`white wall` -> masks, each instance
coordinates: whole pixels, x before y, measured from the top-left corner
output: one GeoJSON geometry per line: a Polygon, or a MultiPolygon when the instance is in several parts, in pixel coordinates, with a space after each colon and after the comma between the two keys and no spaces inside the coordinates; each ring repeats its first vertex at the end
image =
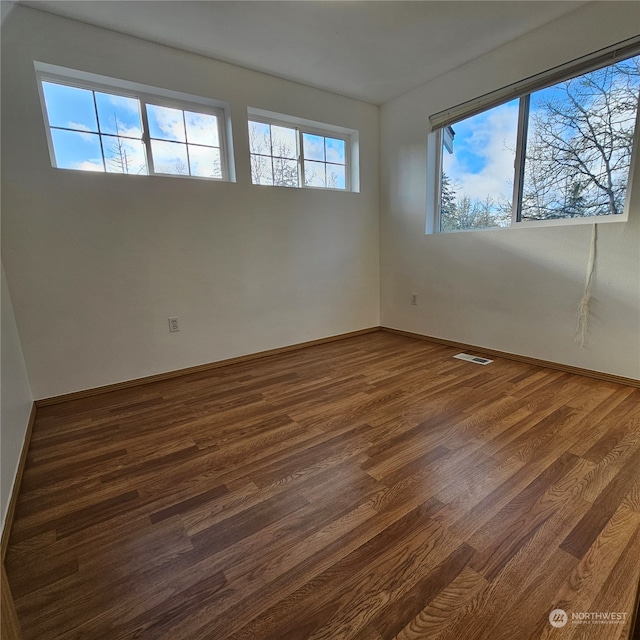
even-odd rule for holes
{"type": "Polygon", "coordinates": [[[0,506],[1,529],[4,525],[8,506],[25,437],[33,401],[30,388],[10,298],[3,268],[1,286],[1,316],[0,321],[1,343],[0,370],[0,397],[1,401],[0,422],[0,506]]]}
{"type": "Polygon", "coordinates": [[[42,398],[379,325],[378,107],[19,6],[6,19],[2,32],[2,169],[3,257],[34,396],[42,398]],[[34,60],[230,102],[236,155],[237,184],[171,178],[96,174],[51,169],[34,74],[34,60]],[[258,187],[250,185],[246,111],[250,106],[359,130],[360,136],[361,193],[258,187]],[[181,332],[168,333],[168,316],[179,316],[181,332]]]}
{"type": "Polygon", "coordinates": [[[593,307],[587,344],[582,348],[572,340],[577,320],[577,307],[582,296],[589,251],[590,225],[552,228],[487,230],[453,234],[425,235],[426,171],[426,150],[428,115],[637,34],[640,19],[640,4],[628,2],[593,3],[469,63],[381,107],[381,325],[624,376],[640,379],[640,161],[636,165],[629,223],[600,224],[593,307]],[[410,306],[411,293],[419,294],[419,306],[410,306]]]}

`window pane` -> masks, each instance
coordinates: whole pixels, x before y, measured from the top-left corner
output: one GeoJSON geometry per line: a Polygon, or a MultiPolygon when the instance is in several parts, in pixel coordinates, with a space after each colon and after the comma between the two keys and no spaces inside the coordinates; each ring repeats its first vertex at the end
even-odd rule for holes
{"type": "Polygon", "coordinates": [[[104,171],[99,136],[91,133],[77,132],[56,129],[52,129],[51,132],[57,167],[71,169],[91,171],[104,171]]]}
{"type": "Polygon", "coordinates": [[[249,121],[249,141],[251,164],[252,183],[294,187],[308,187],[346,189],[346,141],[313,133],[300,131],[296,126],[285,126],[254,121],[249,121]]]}
{"type": "Polygon", "coordinates": [[[298,172],[298,162],[295,160],[290,160],[277,158],[273,158],[273,184],[277,186],[295,187],[299,187],[298,172]]]}
{"type": "Polygon", "coordinates": [[[327,164],[326,169],[326,185],[328,188],[341,189],[346,189],[345,165],[327,164]]]}
{"type": "Polygon", "coordinates": [[[252,184],[263,185],[274,185],[273,175],[272,162],[271,157],[268,157],[251,154],[250,158],[251,164],[251,172],[252,184]]]}
{"type": "Polygon", "coordinates": [[[216,148],[188,145],[189,158],[191,171],[191,175],[196,176],[222,178],[220,151],[216,148]]]}
{"type": "Polygon", "coordinates": [[[177,143],[159,141],[155,140],[151,140],[154,169],[156,173],[184,175],[189,175],[189,169],[187,155],[186,145],[177,143]]]}
{"type": "Polygon", "coordinates": [[[251,153],[255,153],[265,155],[271,155],[270,125],[268,124],[251,121],[249,123],[249,140],[251,153]]]}
{"type": "Polygon", "coordinates": [[[272,150],[273,156],[276,156],[286,158],[297,159],[298,155],[297,148],[297,133],[295,129],[271,125],[272,150]]]}
{"type": "Polygon", "coordinates": [[[537,220],[622,214],[629,172],[640,82],[640,56],[633,58],[552,86],[531,94],[521,216],[523,220],[537,220]]]}
{"type": "Polygon", "coordinates": [[[182,110],[152,105],[147,105],[147,109],[150,137],[165,140],[186,141],[182,110]]]}
{"type": "Polygon", "coordinates": [[[85,131],[97,132],[98,130],[92,91],[48,82],[42,82],[49,122],[51,126],[60,127],[85,131]]]}
{"type": "Polygon", "coordinates": [[[340,164],[346,164],[345,145],[345,141],[340,139],[326,138],[326,158],[328,162],[340,164]]]}
{"type": "Polygon", "coordinates": [[[305,169],[305,185],[317,187],[326,187],[325,169],[325,165],[323,162],[305,161],[304,165],[305,169]]]}
{"type": "Polygon", "coordinates": [[[519,105],[518,99],[507,103],[457,123],[443,132],[441,205],[440,226],[442,231],[503,226],[508,226],[511,218],[515,154],[519,105]]]}
{"type": "Polygon", "coordinates": [[[105,159],[106,170],[113,173],[144,174],[148,174],[144,146],[141,141],[126,138],[111,136],[102,136],[102,141],[105,159]]]}
{"type": "Polygon", "coordinates": [[[303,135],[304,155],[305,159],[312,160],[323,161],[325,160],[324,137],[322,136],[315,135],[304,133],[303,135]]]}
{"type": "Polygon", "coordinates": [[[186,133],[188,142],[204,145],[219,147],[218,126],[218,120],[216,116],[212,115],[185,111],[186,133]]]}
{"type": "Polygon", "coordinates": [[[142,129],[139,100],[132,98],[110,94],[96,92],[95,96],[100,127],[100,131],[103,133],[136,138],[142,138],[142,129]]]}

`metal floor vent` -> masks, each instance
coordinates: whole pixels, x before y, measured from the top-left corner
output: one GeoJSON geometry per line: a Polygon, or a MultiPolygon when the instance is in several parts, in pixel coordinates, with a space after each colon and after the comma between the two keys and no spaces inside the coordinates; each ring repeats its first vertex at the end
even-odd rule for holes
{"type": "Polygon", "coordinates": [[[493,360],[464,353],[460,353],[452,357],[459,359],[475,363],[477,364],[486,365],[493,362],[493,360]]]}

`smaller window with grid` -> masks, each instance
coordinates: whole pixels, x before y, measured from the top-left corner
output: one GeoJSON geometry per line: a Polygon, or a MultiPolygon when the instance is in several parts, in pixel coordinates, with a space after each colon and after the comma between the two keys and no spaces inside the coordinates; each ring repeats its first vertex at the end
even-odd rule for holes
{"type": "Polygon", "coordinates": [[[130,97],[49,81],[42,80],[42,86],[56,168],[119,173],[148,174],[147,161],[142,137],[143,127],[139,100],[130,97]]]}
{"type": "Polygon", "coordinates": [[[296,118],[284,121],[285,116],[269,118],[262,115],[254,116],[250,110],[249,129],[249,139],[252,183],[256,185],[285,186],[283,187],[330,189],[348,191],[352,190],[350,158],[352,143],[356,132],[318,123],[306,124],[306,121],[296,118]]]}
{"type": "Polygon", "coordinates": [[[168,175],[219,180],[229,180],[229,163],[225,150],[225,109],[214,101],[81,72],[63,69],[40,63],[36,65],[52,164],[55,168],[143,175],[168,175]]]}
{"type": "Polygon", "coordinates": [[[346,189],[346,141],[342,139],[303,132],[304,167],[305,185],[309,186],[340,189],[346,189]]]}
{"type": "Polygon", "coordinates": [[[183,174],[192,176],[222,179],[222,171],[218,116],[213,114],[152,104],[146,104],[149,127],[149,135],[155,173],[168,174],[183,174]]]}

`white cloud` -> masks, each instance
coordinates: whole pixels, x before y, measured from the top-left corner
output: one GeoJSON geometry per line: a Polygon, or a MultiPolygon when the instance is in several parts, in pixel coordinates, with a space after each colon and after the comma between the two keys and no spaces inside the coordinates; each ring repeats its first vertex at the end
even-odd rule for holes
{"type": "Polygon", "coordinates": [[[220,155],[218,150],[212,148],[189,145],[189,155],[191,174],[196,176],[215,177],[222,178],[220,160],[220,155]]]}
{"type": "Polygon", "coordinates": [[[104,172],[104,167],[101,160],[87,160],[74,164],[72,168],[79,170],[99,172],[104,172]]]}
{"type": "Polygon", "coordinates": [[[78,130],[76,131],[90,132],[92,131],[88,126],[82,123],[78,123],[70,121],[67,126],[71,129],[78,130]]]}
{"type": "Polygon", "coordinates": [[[138,139],[139,141],[142,137],[142,132],[140,128],[136,125],[128,126],[119,121],[117,123],[117,130],[115,127],[115,121],[113,121],[111,129],[107,129],[107,135],[115,135],[116,129],[120,136],[138,139]]]}
{"type": "Polygon", "coordinates": [[[165,138],[177,141],[186,141],[185,134],[182,111],[177,109],[152,105],[148,105],[150,120],[154,120],[165,138]]]}
{"type": "Polygon", "coordinates": [[[280,156],[290,158],[297,158],[297,141],[295,129],[273,125],[271,127],[271,134],[273,154],[276,156],[280,156]]]}
{"type": "Polygon", "coordinates": [[[83,141],[88,142],[95,144],[98,139],[98,135],[95,133],[93,133],[89,127],[81,123],[69,122],[67,126],[74,131],[69,133],[69,135],[75,135],[82,139],[83,141]]]}
{"type": "Polygon", "coordinates": [[[338,164],[345,164],[345,146],[343,141],[335,139],[327,138],[326,143],[326,149],[327,161],[338,164]]]}
{"type": "Polygon", "coordinates": [[[139,114],[139,106],[140,104],[138,99],[129,97],[116,95],[112,94],[104,94],[109,96],[109,103],[117,107],[125,109],[132,113],[139,114]]]}
{"type": "Polygon", "coordinates": [[[476,171],[468,169],[456,154],[456,141],[454,141],[454,154],[450,155],[445,151],[443,155],[443,167],[445,172],[456,185],[457,196],[466,195],[473,200],[484,200],[489,194],[497,203],[504,198],[512,199],[518,106],[505,105],[479,120],[469,137],[457,144],[459,149],[463,143],[465,149],[478,157],[483,165],[476,171]]]}
{"type": "Polygon", "coordinates": [[[304,135],[304,154],[305,158],[309,159],[322,161],[325,159],[324,154],[324,138],[319,136],[311,135],[304,135]]]}
{"type": "Polygon", "coordinates": [[[176,143],[152,140],[151,142],[154,165],[156,172],[176,174],[189,174],[186,146],[185,144],[176,143]]]}
{"type": "Polygon", "coordinates": [[[269,125],[262,123],[250,122],[249,127],[250,149],[252,153],[268,155],[271,153],[270,146],[270,134],[269,125]]]}
{"type": "Polygon", "coordinates": [[[185,117],[188,141],[197,144],[219,147],[219,143],[217,123],[217,117],[213,115],[185,111],[185,117]]]}

